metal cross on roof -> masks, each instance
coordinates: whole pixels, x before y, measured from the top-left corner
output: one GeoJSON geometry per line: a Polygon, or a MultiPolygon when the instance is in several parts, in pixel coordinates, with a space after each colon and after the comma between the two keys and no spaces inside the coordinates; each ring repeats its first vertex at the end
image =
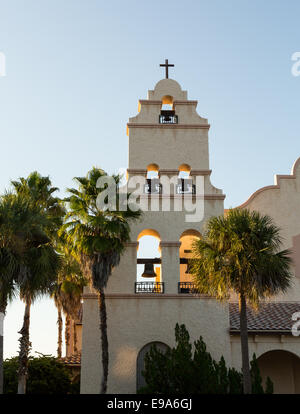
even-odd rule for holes
{"type": "Polygon", "coordinates": [[[170,64],[168,63],[168,59],[165,59],[165,64],[160,64],[160,67],[165,67],[166,73],[166,79],[168,79],[168,68],[170,67],[174,67],[174,64],[170,64]]]}

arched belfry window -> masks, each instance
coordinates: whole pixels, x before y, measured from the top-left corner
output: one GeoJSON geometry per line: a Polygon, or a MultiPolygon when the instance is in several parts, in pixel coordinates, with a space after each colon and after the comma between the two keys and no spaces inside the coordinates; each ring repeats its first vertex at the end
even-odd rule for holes
{"type": "Polygon", "coordinates": [[[161,192],[162,187],[160,183],[159,176],[159,167],[157,164],[153,163],[154,164],[149,164],[147,167],[147,175],[145,189],[145,193],[148,194],[160,194],[161,192]]]}
{"type": "Polygon", "coordinates": [[[177,188],[177,194],[195,194],[195,186],[192,179],[190,175],[191,167],[187,164],[181,164],[179,167],[178,181],[177,188]]]}
{"type": "Polygon", "coordinates": [[[160,113],[159,118],[159,123],[162,124],[177,124],[178,122],[178,117],[175,113],[175,110],[173,104],[173,97],[168,95],[167,95],[162,98],[162,104],[160,113]]]}
{"type": "Polygon", "coordinates": [[[138,236],[139,245],[137,255],[137,274],[135,290],[136,293],[164,293],[161,270],[160,234],[156,230],[150,229],[145,229],[138,236]]]}

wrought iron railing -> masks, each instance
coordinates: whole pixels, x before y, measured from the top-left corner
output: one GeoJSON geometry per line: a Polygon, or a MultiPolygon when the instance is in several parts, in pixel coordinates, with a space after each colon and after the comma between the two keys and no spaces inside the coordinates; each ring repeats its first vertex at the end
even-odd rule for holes
{"type": "Polygon", "coordinates": [[[182,185],[184,184],[178,184],[176,187],[176,193],[179,194],[196,194],[196,185],[194,184],[182,185]]]}
{"type": "Polygon", "coordinates": [[[146,179],[147,182],[144,187],[144,192],[147,194],[161,194],[162,192],[162,186],[158,179],[146,179]]]}
{"type": "Polygon", "coordinates": [[[193,282],[179,282],[178,285],[178,292],[179,294],[186,293],[200,293],[193,282]]]}
{"type": "Polygon", "coordinates": [[[178,124],[178,117],[179,116],[175,115],[175,111],[161,111],[160,115],[159,116],[159,123],[162,124],[178,124]]]}
{"type": "Polygon", "coordinates": [[[164,283],[162,282],[135,282],[135,293],[164,293],[164,283]]]}

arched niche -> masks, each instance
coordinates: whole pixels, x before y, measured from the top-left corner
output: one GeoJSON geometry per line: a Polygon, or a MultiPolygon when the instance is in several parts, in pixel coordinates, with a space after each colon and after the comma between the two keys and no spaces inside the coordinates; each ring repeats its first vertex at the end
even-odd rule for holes
{"type": "Polygon", "coordinates": [[[151,342],[142,347],[138,354],[137,359],[137,369],[136,373],[137,383],[137,391],[146,386],[146,382],[144,377],[142,374],[142,370],[143,372],[145,368],[145,364],[144,362],[146,354],[150,351],[151,347],[155,345],[158,350],[163,353],[165,353],[169,348],[169,346],[162,342],[151,342]]]}

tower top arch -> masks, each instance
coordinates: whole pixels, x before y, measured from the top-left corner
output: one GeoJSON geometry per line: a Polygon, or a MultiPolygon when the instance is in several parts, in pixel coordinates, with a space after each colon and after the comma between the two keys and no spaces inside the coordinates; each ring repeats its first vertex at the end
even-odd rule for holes
{"type": "Polygon", "coordinates": [[[187,100],[187,91],[182,90],[180,84],[176,81],[172,79],[162,79],[155,85],[154,90],[149,90],[148,93],[148,100],[155,101],[162,101],[165,96],[171,96],[173,99],[173,101],[182,101],[187,100]]]}

